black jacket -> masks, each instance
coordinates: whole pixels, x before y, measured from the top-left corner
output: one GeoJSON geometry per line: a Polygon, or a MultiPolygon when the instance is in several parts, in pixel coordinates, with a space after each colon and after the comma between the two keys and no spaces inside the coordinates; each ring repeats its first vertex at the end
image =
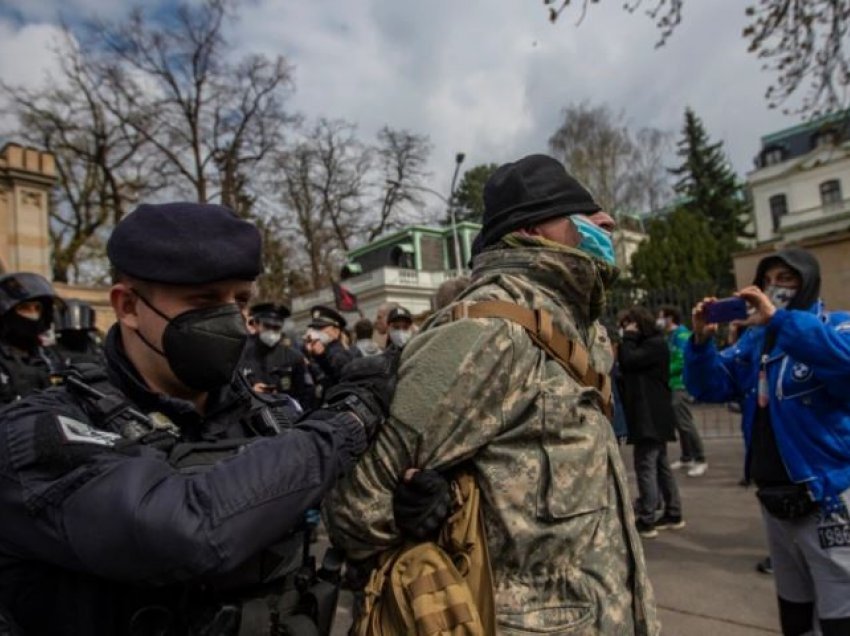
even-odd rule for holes
{"type": "Polygon", "coordinates": [[[627,331],[619,348],[618,359],[621,374],[620,391],[628,429],[628,442],[632,444],[642,441],[656,441],[663,442],[675,440],[674,417],[671,392],[668,385],[669,373],[669,349],[664,337],[660,332],[647,337],[627,331]]]}
{"type": "MultiPolygon", "coordinates": [[[[26,634],[62,634],[121,635],[129,633],[132,615],[139,620],[157,619],[138,615],[140,608],[170,607],[173,624],[164,634],[187,634],[189,623],[217,600],[211,582],[258,559],[264,549],[285,539],[343,471],[351,467],[366,445],[363,426],[349,413],[317,412],[275,436],[244,441],[239,452],[208,467],[179,472],[164,451],[150,445],[131,443],[101,425],[90,404],[69,386],[58,386],[20,400],[0,412],[0,606],[5,607],[26,634]]],[[[151,393],[124,354],[115,327],[105,343],[110,390],[125,397],[133,407],[146,413],[161,413],[179,427],[182,441],[208,441],[214,449],[257,434],[253,412],[263,406],[241,380],[211,396],[207,413],[202,417],[188,402],[151,393]]],[[[284,421],[292,412],[278,410],[275,414],[284,421]]]]}
{"type": "Polygon", "coordinates": [[[49,387],[51,374],[62,369],[63,365],[61,361],[51,350],[39,346],[29,352],[23,352],[5,343],[0,343],[0,404],[8,404],[39,390],[49,387]]]}
{"type": "Polygon", "coordinates": [[[320,382],[324,392],[336,385],[340,380],[344,367],[357,356],[351,351],[345,348],[343,344],[338,340],[334,340],[327,345],[323,354],[319,356],[315,356],[314,359],[321,371],[321,377],[320,382]]]}
{"type": "Polygon", "coordinates": [[[313,408],[316,396],[315,384],[308,377],[309,373],[306,358],[295,349],[280,343],[272,347],[268,347],[259,340],[259,336],[255,334],[249,337],[239,365],[240,370],[250,384],[261,383],[273,386],[279,391],[291,396],[306,410],[313,408]]]}

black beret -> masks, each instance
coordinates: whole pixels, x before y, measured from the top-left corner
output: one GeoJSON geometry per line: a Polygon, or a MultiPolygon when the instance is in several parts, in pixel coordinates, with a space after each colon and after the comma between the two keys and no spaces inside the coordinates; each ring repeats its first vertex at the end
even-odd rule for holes
{"type": "Polygon", "coordinates": [[[262,272],[262,245],[260,233],[254,225],[240,218],[230,209],[220,205],[178,202],[158,205],[142,204],[117,224],[107,243],[107,253],[112,266],[120,272],[146,281],[186,285],[207,283],[230,279],[253,280],[262,272]]]}
{"type": "Polygon", "coordinates": [[[575,214],[593,214],[601,209],[587,189],[567,172],[562,164],[552,157],[537,154],[527,156],[515,162],[500,166],[485,184],[483,195],[485,206],[482,229],[478,249],[492,245],[508,233],[519,229],[536,225],[550,219],[575,214]]]}
{"type": "Polygon", "coordinates": [[[403,307],[399,306],[400,307],[393,308],[388,315],[387,319],[387,323],[391,323],[397,321],[407,321],[412,323],[412,317],[411,312],[407,309],[403,307]]]}
{"type": "Polygon", "coordinates": [[[249,313],[251,317],[259,321],[272,326],[282,326],[285,319],[291,315],[290,311],[286,306],[273,303],[258,303],[251,307],[249,313]]]}
{"type": "Polygon", "coordinates": [[[339,313],[330,307],[318,305],[311,308],[309,327],[320,329],[327,326],[332,326],[344,329],[347,324],[345,318],[339,313]]]}

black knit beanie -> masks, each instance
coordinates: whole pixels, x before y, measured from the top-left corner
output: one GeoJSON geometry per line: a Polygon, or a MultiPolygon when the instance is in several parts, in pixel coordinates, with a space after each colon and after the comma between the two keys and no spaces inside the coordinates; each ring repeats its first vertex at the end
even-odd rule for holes
{"type": "Polygon", "coordinates": [[[530,227],[550,219],[573,214],[592,214],[601,210],[587,189],[567,173],[563,165],[552,157],[538,154],[527,156],[515,162],[500,166],[486,183],[483,194],[485,207],[479,249],[493,245],[508,233],[526,227],[530,227]]]}

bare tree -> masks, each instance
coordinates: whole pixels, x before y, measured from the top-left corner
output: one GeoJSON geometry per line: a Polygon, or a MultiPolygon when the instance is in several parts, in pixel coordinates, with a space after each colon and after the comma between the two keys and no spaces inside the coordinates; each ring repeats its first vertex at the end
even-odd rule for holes
{"type": "MultiPolygon", "coordinates": [[[[847,108],[850,100],[850,49],[850,5],[844,0],[751,0],[751,4],[743,9],[750,20],[741,35],[749,42],[749,51],[764,62],[763,68],[776,76],[764,96],[771,108],[783,107],[785,113],[795,112],[813,117],[847,108]],[[801,102],[795,107],[785,107],[791,98],[798,95],[801,102]]],[[[623,7],[633,13],[643,7],[658,28],[660,36],[656,47],[663,46],[681,22],[685,0],[627,0],[623,7]]],[[[590,5],[600,1],[543,0],[551,21],[555,23],[570,5],[581,4],[578,22],[582,21],[590,5]]]]}
{"type": "Polygon", "coordinates": [[[635,135],[636,156],[632,169],[634,176],[634,180],[640,202],[639,208],[643,211],[655,211],[660,209],[669,202],[672,197],[672,190],[667,163],[672,152],[672,136],[670,132],[652,128],[641,128],[635,135]]]}
{"type": "Polygon", "coordinates": [[[549,140],[550,149],[565,165],[569,171],[591,191],[599,204],[611,214],[634,213],[658,208],[669,196],[670,190],[664,160],[669,147],[669,135],[656,129],[646,128],[635,134],[627,127],[623,113],[616,114],[604,105],[598,106],[582,103],[564,108],[562,124],[549,140]]]}
{"type": "Polygon", "coordinates": [[[278,160],[280,179],[277,187],[282,202],[291,217],[299,246],[309,268],[312,287],[317,288],[331,281],[341,261],[341,254],[349,249],[355,236],[362,233],[367,226],[366,221],[368,210],[365,204],[371,157],[369,150],[355,138],[353,125],[343,121],[330,121],[322,119],[304,134],[297,144],[280,153],[278,160]]]}
{"type": "Polygon", "coordinates": [[[324,216],[329,222],[337,245],[347,252],[355,235],[367,229],[368,209],[364,201],[372,160],[371,150],[364,146],[355,136],[355,126],[345,121],[320,119],[308,136],[308,141],[314,149],[317,162],[313,185],[317,203],[324,216]]]}
{"type": "Polygon", "coordinates": [[[385,126],[378,132],[378,142],[375,152],[379,164],[378,175],[384,192],[381,202],[379,215],[372,225],[368,235],[368,241],[373,240],[388,230],[396,228],[402,220],[399,216],[400,210],[406,206],[421,207],[423,204],[419,196],[419,190],[423,185],[423,179],[429,175],[426,168],[432,147],[427,136],[415,134],[406,130],[398,130],[385,126]]]}
{"type": "Polygon", "coordinates": [[[53,279],[63,282],[80,279],[80,266],[84,256],[96,259],[104,246],[98,235],[121,219],[128,206],[160,185],[144,137],[139,134],[125,134],[120,122],[104,107],[98,92],[103,79],[75,44],[67,30],[64,45],[59,53],[60,73],[51,84],[35,91],[0,83],[18,123],[15,134],[25,141],[54,154],[58,176],[58,191],[52,196],[50,234],[53,256],[53,279]]]}
{"type": "Polygon", "coordinates": [[[291,87],[291,68],[281,56],[273,60],[257,55],[251,55],[234,64],[227,59],[228,47],[222,32],[228,8],[226,0],[204,0],[198,4],[182,4],[177,8],[174,18],[166,23],[155,23],[137,8],[127,21],[114,24],[99,22],[88,30],[92,50],[97,51],[105,82],[101,92],[113,115],[121,121],[129,134],[138,135],[155,148],[171,175],[189,186],[198,202],[217,200],[232,206],[238,194],[239,183],[282,142],[284,129],[294,120],[283,110],[283,102],[291,87]]]}
{"type": "Polygon", "coordinates": [[[599,204],[609,213],[614,214],[633,210],[637,205],[638,195],[631,172],[632,166],[636,159],[637,151],[621,114],[615,114],[606,106],[592,106],[586,103],[582,103],[564,108],[562,124],[549,140],[550,149],[564,164],[572,175],[590,189],[599,204]]]}

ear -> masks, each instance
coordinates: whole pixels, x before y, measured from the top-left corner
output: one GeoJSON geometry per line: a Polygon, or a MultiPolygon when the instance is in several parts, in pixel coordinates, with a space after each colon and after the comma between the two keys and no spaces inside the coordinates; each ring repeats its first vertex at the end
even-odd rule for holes
{"type": "Polygon", "coordinates": [[[139,324],[137,310],[137,306],[140,301],[138,297],[126,283],[117,283],[110,289],[110,301],[118,321],[123,325],[132,329],[137,329],[139,324]]]}
{"type": "Polygon", "coordinates": [[[540,236],[541,232],[538,226],[532,226],[534,227],[520,228],[517,233],[524,236],[540,236]]]}

